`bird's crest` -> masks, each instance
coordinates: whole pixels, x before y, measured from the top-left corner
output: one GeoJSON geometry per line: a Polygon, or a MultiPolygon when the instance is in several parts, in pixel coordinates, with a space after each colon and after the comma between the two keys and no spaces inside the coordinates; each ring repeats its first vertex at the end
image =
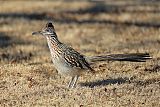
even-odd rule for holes
{"type": "Polygon", "coordinates": [[[53,24],[50,22],[49,21],[46,25],[46,27],[50,27],[54,28],[53,24]]]}

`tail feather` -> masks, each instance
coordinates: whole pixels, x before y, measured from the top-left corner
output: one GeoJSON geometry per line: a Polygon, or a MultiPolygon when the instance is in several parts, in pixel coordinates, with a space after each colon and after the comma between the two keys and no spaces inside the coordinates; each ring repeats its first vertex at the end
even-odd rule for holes
{"type": "Polygon", "coordinates": [[[151,58],[149,54],[150,53],[131,53],[129,54],[113,54],[107,55],[97,56],[93,56],[88,58],[87,56],[87,58],[89,61],[90,62],[107,61],[123,61],[138,62],[144,62],[149,59],[151,59],[151,58]]]}

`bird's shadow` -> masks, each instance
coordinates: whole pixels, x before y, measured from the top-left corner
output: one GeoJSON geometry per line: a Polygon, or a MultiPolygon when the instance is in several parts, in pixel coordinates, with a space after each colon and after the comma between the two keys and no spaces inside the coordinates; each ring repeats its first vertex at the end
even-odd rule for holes
{"type": "Polygon", "coordinates": [[[83,87],[88,87],[92,88],[98,86],[105,86],[111,84],[119,84],[128,83],[130,79],[126,77],[125,78],[119,77],[120,78],[108,79],[102,80],[98,80],[91,82],[87,82],[81,83],[79,84],[83,87]]]}

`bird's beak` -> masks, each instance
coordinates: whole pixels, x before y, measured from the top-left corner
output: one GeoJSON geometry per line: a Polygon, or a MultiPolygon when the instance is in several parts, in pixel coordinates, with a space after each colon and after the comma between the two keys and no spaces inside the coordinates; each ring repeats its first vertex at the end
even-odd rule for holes
{"type": "Polygon", "coordinates": [[[41,34],[42,35],[43,34],[42,31],[38,31],[36,32],[32,32],[32,35],[36,35],[41,34]]]}

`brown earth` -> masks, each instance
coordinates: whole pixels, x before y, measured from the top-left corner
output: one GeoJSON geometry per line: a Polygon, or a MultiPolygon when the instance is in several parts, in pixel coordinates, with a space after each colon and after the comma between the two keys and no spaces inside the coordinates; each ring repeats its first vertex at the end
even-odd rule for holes
{"type": "Polygon", "coordinates": [[[22,107],[28,106],[33,107],[46,107],[50,106],[63,107],[120,107],[160,107],[160,28],[160,2],[156,0],[106,0],[106,2],[96,2],[90,0],[86,1],[69,1],[71,2],[57,1],[0,1],[0,106],[3,107],[13,106],[22,107]],[[154,58],[145,62],[106,62],[98,63],[93,67],[97,72],[95,75],[87,74],[80,78],[76,88],[72,89],[67,89],[67,84],[70,78],[59,75],[52,64],[48,47],[45,38],[40,36],[33,36],[30,34],[34,31],[40,30],[49,19],[53,21],[60,40],[65,43],[72,46],[73,48],[82,53],[89,56],[104,54],[134,53],[139,52],[143,53],[148,52],[154,58]]]}

